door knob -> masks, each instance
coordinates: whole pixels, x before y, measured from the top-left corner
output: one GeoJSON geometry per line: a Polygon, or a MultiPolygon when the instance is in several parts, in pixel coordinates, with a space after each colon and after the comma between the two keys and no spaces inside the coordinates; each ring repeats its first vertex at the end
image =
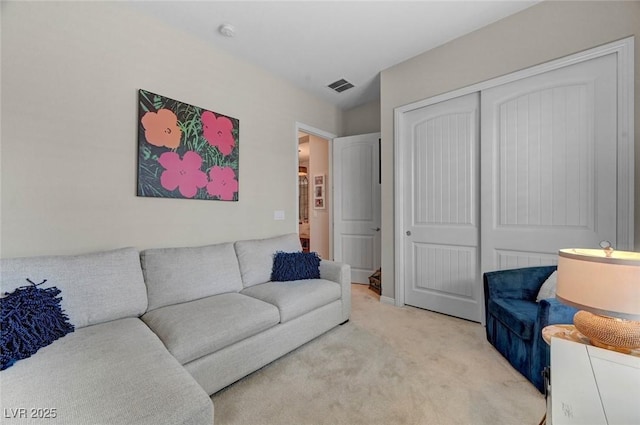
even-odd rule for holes
{"type": "Polygon", "coordinates": [[[377,232],[381,230],[381,228],[379,227],[375,228],[370,228],[373,230],[377,232]]]}
{"type": "Polygon", "coordinates": [[[406,231],[406,235],[409,236],[411,236],[411,231],[406,231]]]}

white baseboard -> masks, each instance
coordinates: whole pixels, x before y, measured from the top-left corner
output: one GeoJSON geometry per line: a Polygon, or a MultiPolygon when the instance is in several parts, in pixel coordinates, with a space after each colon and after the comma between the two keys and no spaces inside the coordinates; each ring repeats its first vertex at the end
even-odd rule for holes
{"type": "Polygon", "coordinates": [[[390,297],[384,296],[380,296],[380,301],[381,303],[395,306],[395,299],[390,297]]]}

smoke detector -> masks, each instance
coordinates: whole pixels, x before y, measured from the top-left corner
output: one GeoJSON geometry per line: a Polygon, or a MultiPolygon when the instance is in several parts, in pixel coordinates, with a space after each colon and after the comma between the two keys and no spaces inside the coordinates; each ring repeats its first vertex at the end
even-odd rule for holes
{"type": "Polygon", "coordinates": [[[230,24],[223,24],[219,27],[218,31],[224,36],[230,38],[235,36],[236,30],[234,26],[230,24]]]}

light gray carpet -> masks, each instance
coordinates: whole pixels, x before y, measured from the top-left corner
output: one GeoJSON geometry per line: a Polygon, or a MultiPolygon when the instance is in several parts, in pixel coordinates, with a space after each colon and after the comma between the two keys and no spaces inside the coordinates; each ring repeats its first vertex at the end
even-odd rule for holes
{"type": "Polygon", "coordinates": [[[545,411],[544,397],[503,358],[486,340],[484,328],[479,324],[410,307],[401,308],[380,304],[378,296],[363,285],[354,285],[352,316],[350,322],[333,330],[214,395],[215,425],[288,425],[321,424],[369,425],[376,424],[454,425],[490,424],[495,425],[538,424],[545,411]]]}

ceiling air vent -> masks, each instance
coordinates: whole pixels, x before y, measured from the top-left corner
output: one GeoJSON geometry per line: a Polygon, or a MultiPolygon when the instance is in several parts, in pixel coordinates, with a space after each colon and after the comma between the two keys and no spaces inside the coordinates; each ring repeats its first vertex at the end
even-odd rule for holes
{"type": "Polygon", "coordinates": [[[328,85],[329,88],[339,93],[351,88],[355,86],[354,85],[344,79],[340,79],[340,80],[334,82],[328,85]]]}

